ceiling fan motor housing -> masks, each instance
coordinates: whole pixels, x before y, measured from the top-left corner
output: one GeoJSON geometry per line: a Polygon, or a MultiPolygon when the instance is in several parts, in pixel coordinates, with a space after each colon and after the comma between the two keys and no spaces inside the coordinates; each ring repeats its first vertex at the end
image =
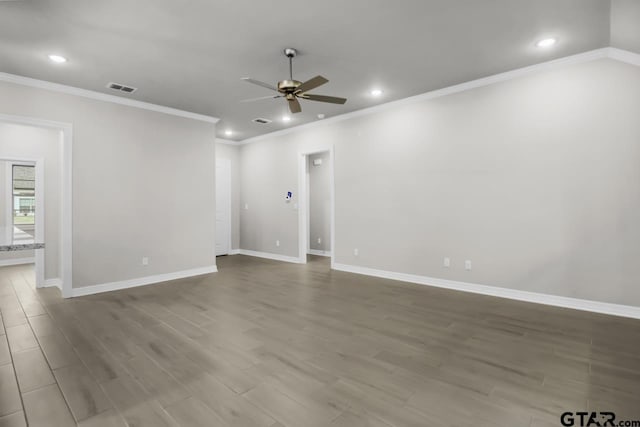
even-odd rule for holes
{"type": "Polygon", "coordinates": [[[296,90],[302,83],[302,82],[295,80],[283,80],[279,82],[278,83],[278,91],[283,94],[293,94],[296,90]]]}

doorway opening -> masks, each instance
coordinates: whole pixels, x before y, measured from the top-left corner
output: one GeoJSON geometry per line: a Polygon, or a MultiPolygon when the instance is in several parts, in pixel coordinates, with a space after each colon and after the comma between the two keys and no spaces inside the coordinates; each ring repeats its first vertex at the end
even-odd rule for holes
{"type": "MultiPolygon", "coordinates": [[[[0,214],[0,243],[15,245],[31,245],[42,239],[44,235],[44,219],[43,190],[42,160],[35,160],[24,158],[10,158],[5,155],[0,157],[0,201],[3,208],[0,214]]],[[[0,252],[0,267],[16,267],[11,270],[22,277],[33,288],[44,286],[44,251],[40,249],[28,249],[19,251],[6,251],[0,252]]]]}
{"type": "Polygon", "coordinates": [[[299,174],[300,203],[299,208],[299,262],[306,263],[309,255],[314,256],[329,257],[333,268],[335,256],[335,220],[334,159],[333,148],[328,148],[301,153],[300,157],[299,174]]]}
{"type": "Polygon", "coordinates": [[[32,257],[35,262],[35,287],[58,287],[65,298],[73,296],[72,271],[72,171],[72,125],[33,118],[0,114],[0,160],[4,161],[2,177],[4,191],[0,198],[1,232],[10,237],[9,251],[2,252],[5,263],[12,263],[6,259],[13,257],[23,257],[27,260],[32,257]],[[32,245],[25,249],[22,244],[32,245]],[[35,243],[36,250],[30,252],[35,243]],[[20,253],[14,249],[21,249],[20,253]]]}

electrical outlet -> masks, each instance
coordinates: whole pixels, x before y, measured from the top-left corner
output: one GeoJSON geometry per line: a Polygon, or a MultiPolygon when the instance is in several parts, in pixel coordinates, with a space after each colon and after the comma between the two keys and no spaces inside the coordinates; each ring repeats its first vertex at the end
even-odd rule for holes
{"type": "Polygon", "coordinates": [[[449,268],[451,265],[451,261],[449,257],[445,257],[443,261],[443,265],[445,268],[449,268]]]}
{"type": "Polygon", "coordinates": [[[469,271],[472,270],[472,264],[471,260],[466,260],[465,263],[465,270],[469,271]]]}
{"type": "Polygon", "coordinates": [[[322,240],[319,236],[317,239],[317,243],[320,244],[322,243],[322,240]]]}
{"type": "Polygon", "coordinates": [[[250,209],[249,208],[249,207],[248,203],[245,203],[244,208],[246,210],[250,209]]]}
{"type": "Polygon", "coordinates": [[[146,265],[145,266],[149,264],[149,258],[147,257],[143,257],[142,260],[142,265],[146,265]]]}
{"type": "Polygon", "coordinates": [[[280,241],[278,240],[276,240],[276,246],[279,247],[280,245],[280,241]]]}
{"type": "Polygon", "coordinates": [[[359,255],[359,251],[358,248],[355,248],[353,252],[354,256],[358,256],[359,255]]]}

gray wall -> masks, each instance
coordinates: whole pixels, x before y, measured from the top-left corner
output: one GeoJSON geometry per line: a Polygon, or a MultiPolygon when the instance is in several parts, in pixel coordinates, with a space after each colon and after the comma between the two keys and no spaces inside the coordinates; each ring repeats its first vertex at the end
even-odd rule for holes
{"type": "Polygon", "coordinates": [[[216,158],[226,159],[230,160],[231,168],[231,249],[240,249],[240,160],[239,147],[220,142],[216,142],[216,158]]]}
{"type": "MultiPolygon", "coordinates": [[[[45,279],[56,279],[60,277],[60,201],[61,197],[60,186],[60,132],[55,130],[36,127],[4,123],[0,122],[0,158],[17,158],[44,159],[44,175],[45,187],[44,191],[45,213],[45,279]]],[[[34,251],[20,251],[11,253],[0,253],[0,259],[34,257],[34,251]]],[[[4,219],[4,202],[6,198],[1,198],[0,204],[3,208],[0,214],[4,219]]],[[[36,216],[41,211],[36,205],[36,216]]],[[[1,179],[4,180],[5,176],[3,172],[1,179]]]]}
{"type": "Polygon", "coordinates": [[[263,142],[240,146],[241,165],[240,174],[241,189],[240,194],[241,201],[240,220],[240,248],[282,255],[298,257],[298,213],[296,206],[299,202],[299,192],[297,188],[298,170],[298,139],[289,135],[285,138],[268,139],[263,142]],[[288,190],[293,192],[293,199],[287,203],[284,198],[288,190]],[[281,246],[275,245],[278,239],[281,246]]]}
{"type": "Polygon", "coordinates": [[[7,83],[0,83],[0,113],[40,118],[73,124],[73,268],[74,288],[174,272],[215,265],[214,245],[215,211],[215,124],[208,123],[120,105],[7,83]],[[187,207],[197,200],[200,212],[196,215],[187,207]],[[144,256],[150,257],[149,265],[143,266],[140,259],[144,256]]]}
{"type": "Polygon", "coordinates": [[[241,147],[242,203],[248,203],[250,209],[241,211],[241,248],[298,256],[297,213],[282,197],[287,188],[297,192],[297,153],[335,146],[336,230],[336,263],[614,303],[640,305],[640,290],[635,269],[640,252],[640,167],[640,68],[605,59],[548,71],[436,99],[397,106],[385,111],[337,122],[328,122],[287,134],[267,137],[241,147]],[[443,268],[443,257],[452,258],[452,268],[443,268]],[[463,269],[466,259],[473,261],[473,271],[463,269]],[[273,246],[277,238],[283,243],[278,249],[273,246]]]}
{"type": "Polygon", "coordinates": [[[330,159],[328,151],[308,156],[309,206],[309,243],[310,249],[328,252],[331,250],[331,237],[330,233],[331,229],[330,204],[330,159]],[[317,167],[313,165],[314,159],[320,159],[323,163],[317,167]],[[317,242],[320,237],[320,243],[317,242]]]}
{"type": "Polygon", "coordinates": [[[640,54],[640,1],[636,0],[611,0],[611,46],[635,52],[640,54]]]}

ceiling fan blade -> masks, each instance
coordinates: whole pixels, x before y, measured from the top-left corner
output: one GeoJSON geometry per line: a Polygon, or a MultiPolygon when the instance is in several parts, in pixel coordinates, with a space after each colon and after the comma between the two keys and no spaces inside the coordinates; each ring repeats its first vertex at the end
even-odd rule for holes
{"type": "Polygon", "coordinates": [[[345,98],[335,97],[331,96],[319,95],[307,94],[303,94],[301,97],[302,99],[321,102],[337,104],[344,104],[348,100],[345,98]]]}
{"type": "Polygon", "coordinates": [[[267,96],[248,99],[245,99],[238,102],[244,103],[257,101],[262,100],[270,99],[274,99],[282,97],[282,95],[271,95],[267,96]]]}
{"type": "Polygon", "coordinates": [[[328,82],[328,79],[325,78],[319,75],[303,83],[296,89],[296,93],[303,93],[318,87],[328,82]]]}
{"type": "Polygon", "coordinates": [[[295,113],[299,113],[302,111],[301,106],[297,98],[293,97],[292,99],[288,99],[289,107],[291,112],[295,114],[295,113]]]}
{"type": "Polygon", "coordinates": [[[276,91],[278,91],[276,87],[270,84],[257,80],[247,77],[240,79],[242,80],[271,90],[276,91]]]}

